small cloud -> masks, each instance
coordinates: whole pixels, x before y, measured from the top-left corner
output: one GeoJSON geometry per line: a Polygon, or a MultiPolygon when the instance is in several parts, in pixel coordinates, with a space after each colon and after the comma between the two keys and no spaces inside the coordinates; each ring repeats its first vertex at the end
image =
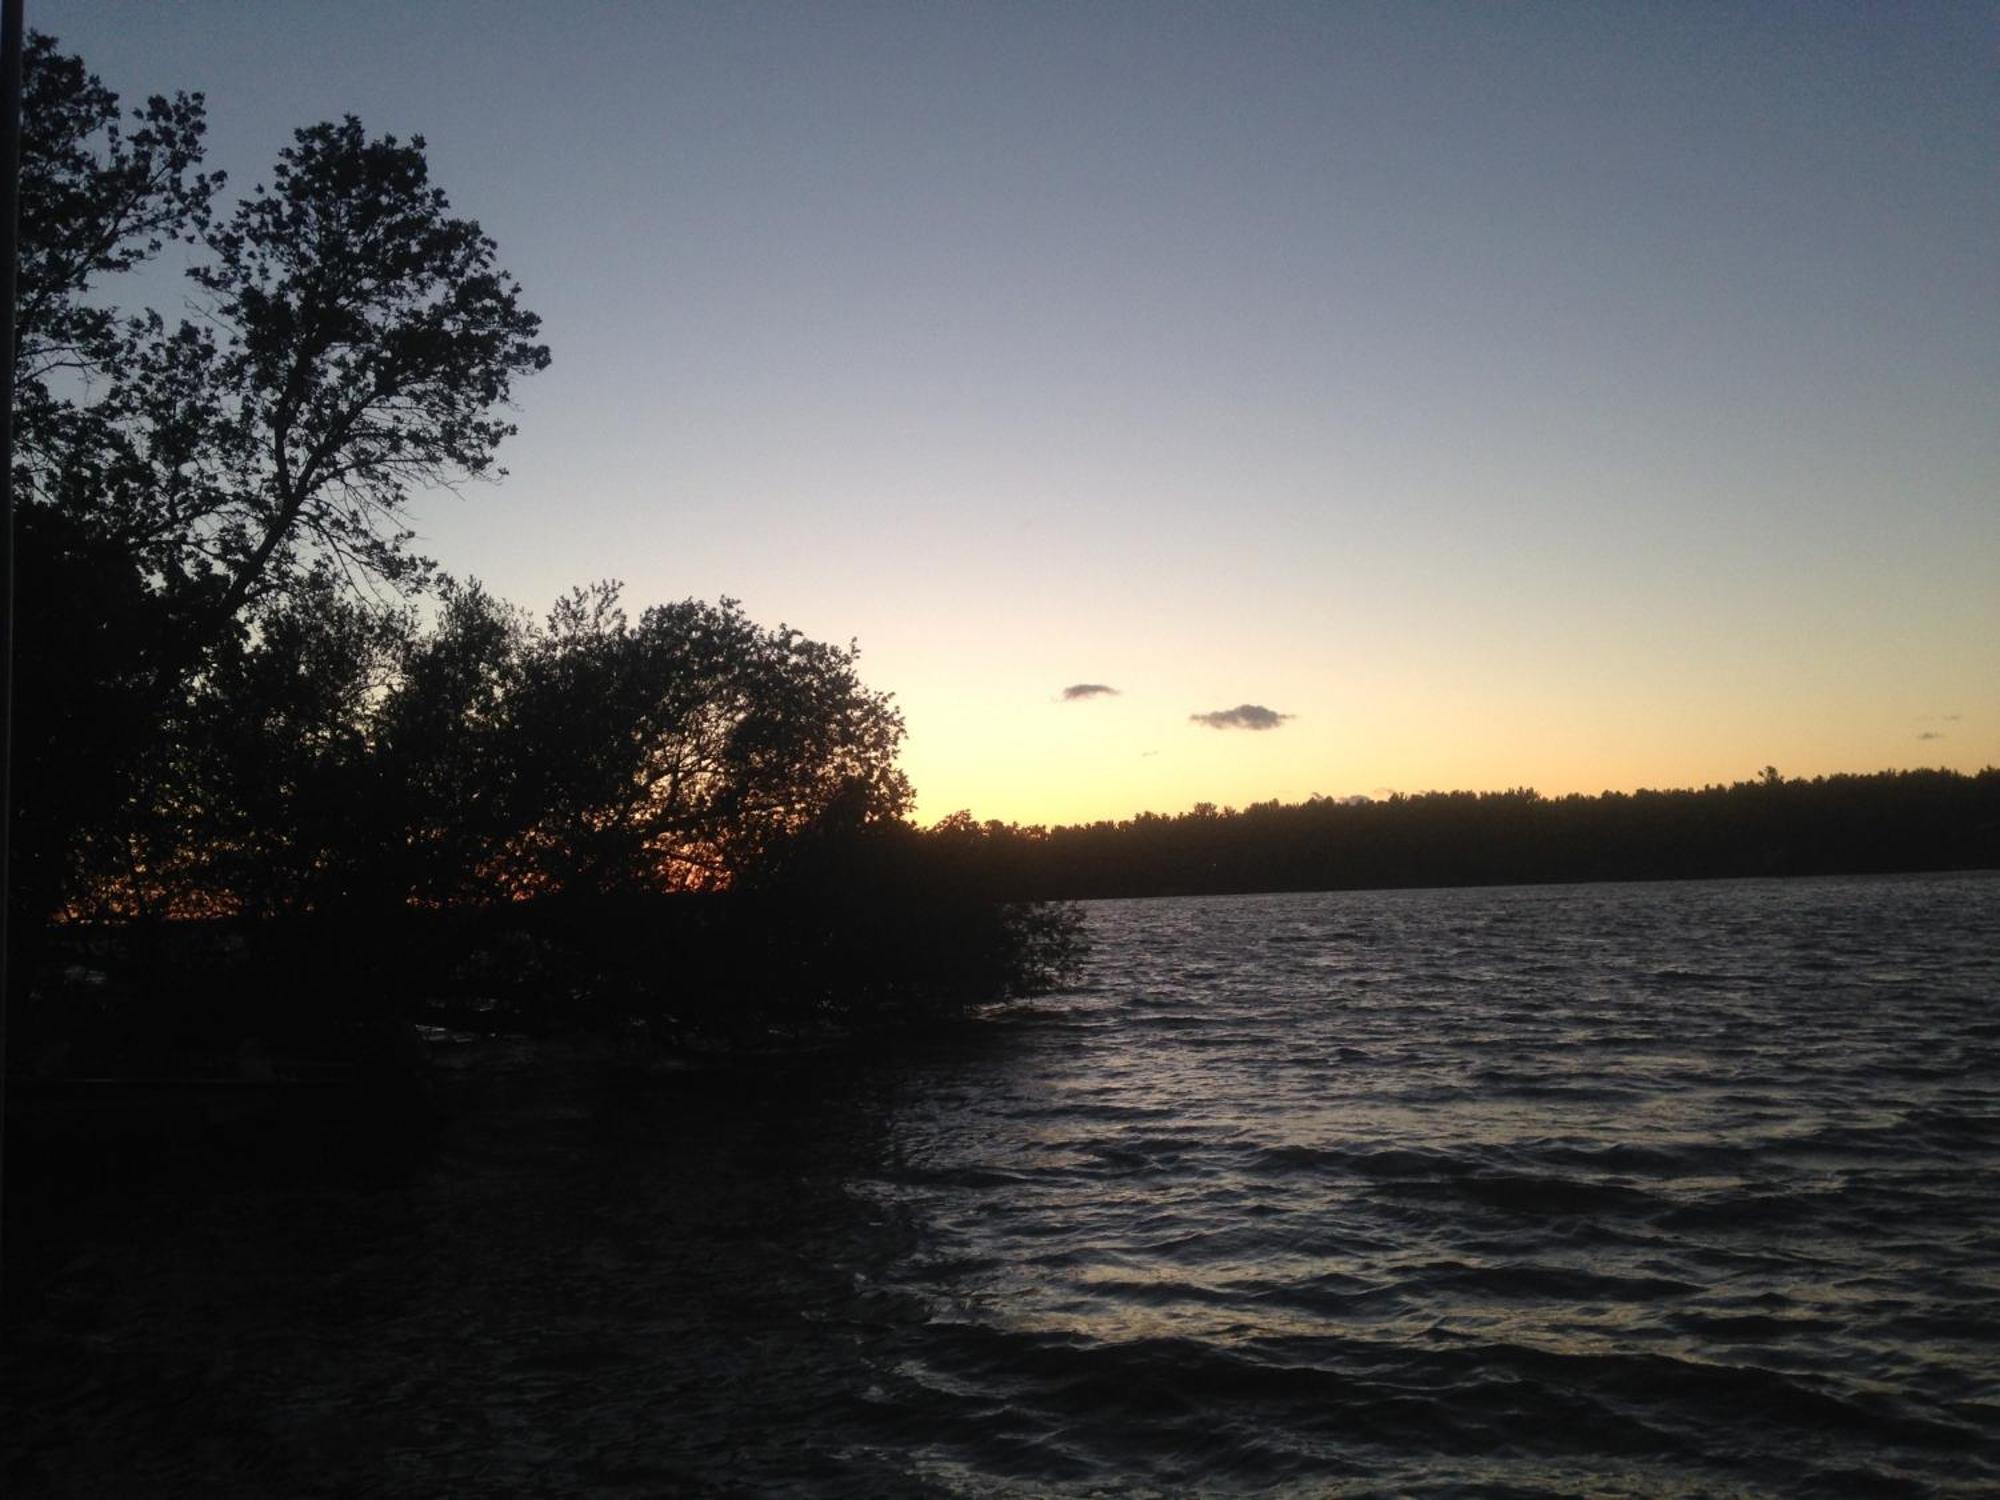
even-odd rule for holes
{"type": "Polygon", "coordinates": [[[1105,696],[1119,696],[1119,690],[1114,687],[1099,683],[1080,683],[1064,687],[1061,696],[1064,702],[1084,700],[1105,696]]]}
{"type": "Polygon", "coordinates": [[[1277,712],[1267,707],[1245,703],[1234,708],[1190,715],[1190,722],[1202,724],[1215,729],[1243,729],[1261,731],[1273,729],[1294,716],[1277,712]]]}
{"type": "Polygon", "coordinates": [[[1943,732],[1926,730],[1917,734],[1916,738],[1920,741],[1929,741],[1940,740],[1946,737],[1943,732]]]}

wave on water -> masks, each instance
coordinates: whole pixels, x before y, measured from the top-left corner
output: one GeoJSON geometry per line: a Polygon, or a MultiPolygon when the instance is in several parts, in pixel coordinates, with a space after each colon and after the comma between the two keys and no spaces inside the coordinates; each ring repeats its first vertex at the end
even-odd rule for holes
{"type": "Polygon", "coordinates": [[[1971,935],[1994,930],[2000,883],[1987,876],[1928,879],[1381,893],[1093,905],[1094,971],[1064,1017],[1025,1028],[954,1113],[899,1117],[892,1134],[909,1169],[884,1174],[924,1246],[960,1269],[944,1276],[920,1255],[883,1273],[934,1310],[899,1346],[874,1421],[941,1489],[965,1493],[1985,1493],[2000,1482],[2000,1198],[2000,1060],[1995,956],[1971,935]],[[1009,1174],[989,1190],[942,1163],[1009,1174]]]}
{"type": "Polygon", "coordinates": [[[0,1423],[0,1483],[62,1453],[73,1494],[583,1494],[820,1497],[1996,1495],[2000,1482],[2000,877],[1950,877],[1151,900],[1088,907],[1093,961],[1075,990],[888,1054],[802,1055],[610,1086],[584,1066],[498,1071],[508,1107],[465,1111],[406,1182],[217,1194],[122,1260],[80,1261],[39,1291],[50,1322],[120,1330],[112,1344],[67,1338],[61,1360],[0,1349],[0,1398],[37,1389],[31,1420],[0,1423]]]}

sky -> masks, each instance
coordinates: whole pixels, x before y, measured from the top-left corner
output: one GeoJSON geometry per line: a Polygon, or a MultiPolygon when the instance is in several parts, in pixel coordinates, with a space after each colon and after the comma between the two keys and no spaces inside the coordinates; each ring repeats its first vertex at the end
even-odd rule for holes
{"type": "Polygon", "coordinates": [[[619,578],[629,604],[732,596],[758,621],[861,647],[864,679],[900,704],[919,813],[1053,824],[1305,797],[1531,786],[1548,795],[1928,766],[1975,770],[2000,759],[2000,5],[924,3],[896,4],[164,3],[28,0],[29,17],[129,99],[186,88],[208,95],[211,161],[247,188],[298,126],[355,113],[371,131],[426,137],[435,180],[496,240],[555,358],[519,389],[505,480],[414,500],[425,552],[536,611],[576,583],[619,578]]]}

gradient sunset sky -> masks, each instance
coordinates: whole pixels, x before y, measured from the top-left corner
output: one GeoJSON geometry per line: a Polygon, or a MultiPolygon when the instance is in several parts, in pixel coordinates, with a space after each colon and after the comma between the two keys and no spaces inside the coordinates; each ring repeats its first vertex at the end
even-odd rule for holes
{"type": "Polygon", "coordinates": [[[421,133],[456,211],[480,219],[544,323],[555,366],[524,385],[506,481],[418,501],[428,553],[537,611],[572,583],[619,577],[631,603],[733,595],[756,619],[863,646],[865,676],[903,706],[920,812],[1051,823],[1306,796],[1531,785],[1548,794],[1918,766],[2000,763],[2000,5],[864,4],[28,3],[29,16],[122,94],[205,90],[213,161],[247,188],[297,126],[354,112],[373,132],[421,133]]]}

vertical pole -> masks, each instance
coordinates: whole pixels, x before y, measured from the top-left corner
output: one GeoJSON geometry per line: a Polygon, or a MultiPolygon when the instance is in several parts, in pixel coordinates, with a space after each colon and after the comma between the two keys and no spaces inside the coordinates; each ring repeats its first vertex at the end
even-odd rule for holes
{"type": "MultiPolygon", "coordinates": [[[[0,0],[0,157],[0,306],[4,306],[4,341],[0,343],[0,1162],[4,1162],[7,1034],[12,925],[8,918],[11,901],[11,847],[14,614],[14,493],[13,466],[16,278],[17,274],[23,30],[23,0],[0,0]]],[[[4,1177],[0,1175],[0,1204],[4,1204],[4,1177]]]]}

